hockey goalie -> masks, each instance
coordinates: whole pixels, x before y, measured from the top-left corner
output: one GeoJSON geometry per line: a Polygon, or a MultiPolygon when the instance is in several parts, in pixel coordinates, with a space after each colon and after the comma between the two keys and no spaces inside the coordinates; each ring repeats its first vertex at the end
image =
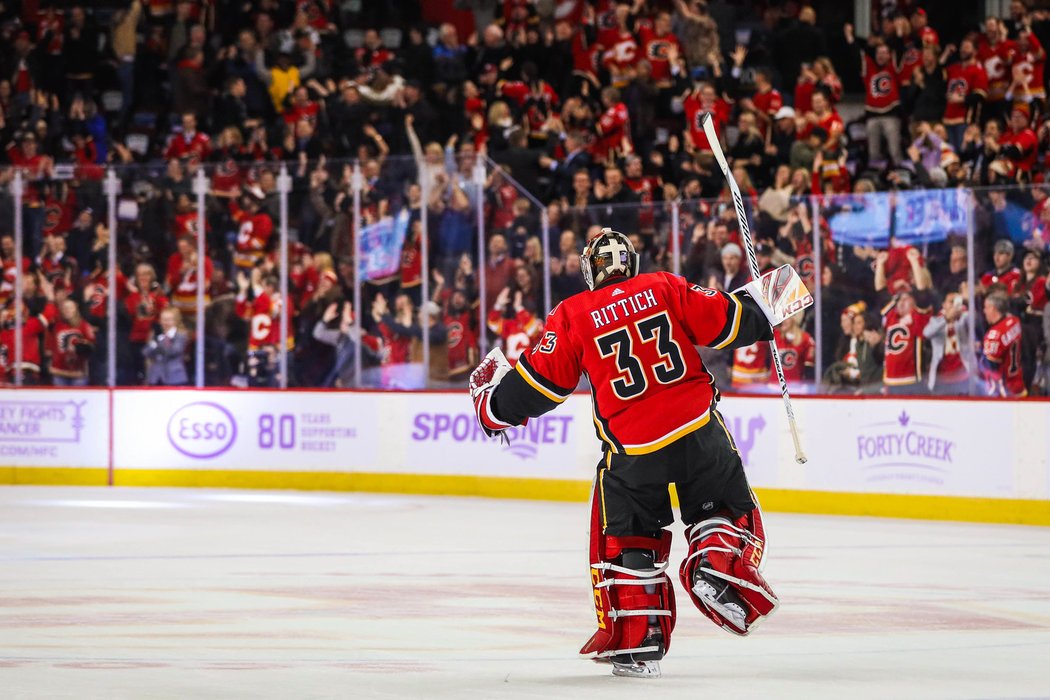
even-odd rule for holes
{"type": "Polygon", "coordinates": [[[675,483],[690,549],[680,569],[680,579],[693,604],[714,623],[733,634],[746,635],[775,610],[779,601],[760,573],[765,541],[762,517],[733,439],[717,409],[718,393],[694,346],[732,349],[772,339],[772,327],[782,320],[770,295],[795,299],[787,307],[805,307],[796,299],[801,282],[758,280],[731,294],[704,288],[665,272],[638,274],[639,259],[627,235],[605,228],[580,255],[587,290],[568,299],[551,311],[542,339],[511,368],[497,349],[471,374],[470,389],[478,419],[489,437],[554,409],[569,396],[585,373],[591,386],[595,429],[603,449],[593,487],[590,524],[590,573],[598,629],[580,652],[599,661],[611,662],[615,676],[659,677],[659,661],[669,650],[676,617],[674,590],[667,572],[672,533],[666,529],[674,520],[667,485],[675,483]]]}

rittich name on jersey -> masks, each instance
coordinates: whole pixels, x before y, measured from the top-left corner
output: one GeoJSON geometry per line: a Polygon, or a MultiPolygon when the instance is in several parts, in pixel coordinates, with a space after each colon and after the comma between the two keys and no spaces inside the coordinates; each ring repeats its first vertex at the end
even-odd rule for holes
{"type": "MultiPolygon", "coordinates": [[[[632,295],[625,296],[590,312],[596,329],[656,306],[658,301],[650,288],[632,295]]],[[[623,292],[617,287],[613,292],[613,296],[623,292]]]]}

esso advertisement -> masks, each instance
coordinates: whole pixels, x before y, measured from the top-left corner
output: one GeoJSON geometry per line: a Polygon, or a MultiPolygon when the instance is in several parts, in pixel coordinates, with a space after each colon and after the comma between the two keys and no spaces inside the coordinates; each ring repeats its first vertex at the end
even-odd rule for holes
{"type": "Polygon", "coordinates": [[[405,445],[405,462],[412,471],[533,478],[576,479],[591,480],[601,457],[600,443],[595,435],[588,397],[576,394],[546,415],[528,420],[528,425],[507,429],[506,440],[487,437],[478,424],[469,395],[423,394],[414,396],[403,419],[404,433],[398,436],[399,442],[405,445]]]}
{"type": "Polygon", "coordinates": [[[186,456],[203,459],[219,456],[225,452],[234,444],[237,434],[237,423],[233,415],[223,406],[217,403],[208,401],[200,401],[184,405],[174,412],[168,422],[167,434],[169,442],[180,452],[186,456]]]}
{"type": "Polygon", "coordinates": [[[72,467],[105,468],[108,464],[109,409],[107,392],[83,390],[61,392],[42,390],[23,389],[15,391],[0,391],[0,465],[19,467],[72,467]]]}
{"type": "Polygon", "coordinates": [[[381,450],[378,436],[379,412],[368,408],[365,396],[338,392],[322,392],[152,391],[116,391],[114,403],[114,425],[116,434],[114,460],[118,468],[157,469],[180,468],[303,471],[344,471],[369,468],[381,450]]]}

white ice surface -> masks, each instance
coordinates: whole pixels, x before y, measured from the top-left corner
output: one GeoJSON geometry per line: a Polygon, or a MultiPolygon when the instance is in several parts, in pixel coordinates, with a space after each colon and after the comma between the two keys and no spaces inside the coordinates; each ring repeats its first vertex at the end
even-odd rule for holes
{"type": "MultiPolygon", "coordinates": [[[[644,698],[779,698],[898,698],[1050,698],[1050,528],[767,514],[771,545],[765,574],[782,599],[781,609],[750,638],[736,638],[712,626],[679,591],[679,623],[660,680],[618,679],[574,654],[595,628],[586,568],[585,505],[477,499],[245,491],[0,487],[0,699],[21,698],[644,698]]],[[[676,528],[673,570],[684,554],[680,528],[676,528]]]]}

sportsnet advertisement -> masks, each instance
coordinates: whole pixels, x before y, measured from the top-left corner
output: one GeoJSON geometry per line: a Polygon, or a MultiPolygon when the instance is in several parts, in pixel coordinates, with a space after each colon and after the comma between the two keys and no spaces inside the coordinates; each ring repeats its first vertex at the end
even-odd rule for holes
{"type": "Polygon", "coordinates": [[[407,423],[407,433],[400,438],[404,447],[404,459],[400,470],[433,473],[591,480],[601,455],[591,419],[589,399],[582,396],[573,396],[553,412],[508,431],[509,444],[487,438],[480,429],[469,398],[465,392],[462,396],[443,394],[425,394],[412,397],[401,406],[403,424],[407,423]]]}

